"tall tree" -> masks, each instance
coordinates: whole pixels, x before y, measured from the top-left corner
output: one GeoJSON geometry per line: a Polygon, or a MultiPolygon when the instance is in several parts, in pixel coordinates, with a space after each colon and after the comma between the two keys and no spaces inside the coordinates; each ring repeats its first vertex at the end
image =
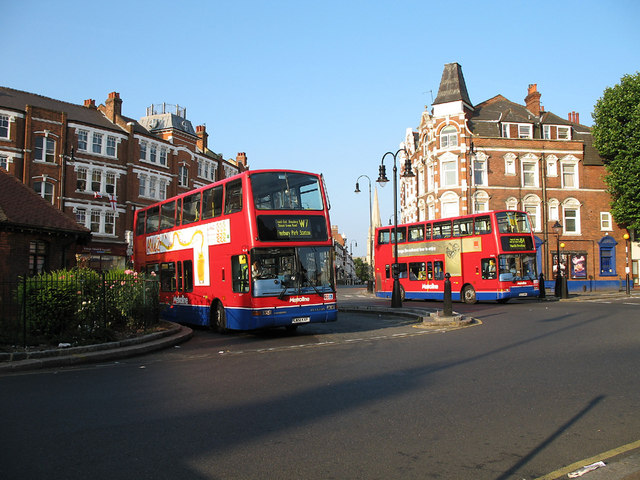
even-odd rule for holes
{"type": "Polygon", "coordinates": [[[604,159],[607,170],[606,182],[613,199],[611,213],[618,224],[640,232],[640,73],[624,75],[618,85],[606,88],[602,96],[595,105],[593,114],[594,124],[592,130],[594,145],[604,159]]]}

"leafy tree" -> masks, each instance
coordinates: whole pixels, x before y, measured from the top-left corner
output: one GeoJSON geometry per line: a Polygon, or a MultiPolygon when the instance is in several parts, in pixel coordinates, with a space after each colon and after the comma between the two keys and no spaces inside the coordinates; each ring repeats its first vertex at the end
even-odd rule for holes
{"type": "Polygon", "coordinates": [[[630,229],[640,230],[640,159],[640,72],[633,75],[624,75],[618,85],[606,88],[602,96],[595,105],[593,114],[594,124],[592,131],[594,146],[604,159],[607,170],[606,182],[613,199],[611,212],[617,223],[630,229]]]}
{"type": "Polygon", "coordinates": [[[356,275],[363,283],[369,280],[369,264],[364,261],[360,258],[354,258],[354,263],[355,267],[356,275]]]}

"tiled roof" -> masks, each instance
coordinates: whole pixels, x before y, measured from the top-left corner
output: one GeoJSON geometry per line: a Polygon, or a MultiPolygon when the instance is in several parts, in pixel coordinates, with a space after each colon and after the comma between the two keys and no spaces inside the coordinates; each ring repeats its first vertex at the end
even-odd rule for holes
{"type": "Polygon", "coordinates": [[[66,112],[69,121],[98,126],[107,129],[122,131],[121,128],[107,119],[104,114],[95,108],[90,108],[80,105],[74,104],[27,92],[17,90],[6,87],[0,87],[0,106],[19,111],[25,111],[27,105],[46,109],[58,112],[66,112]]]}
{"type": "Polygon", "coordinates": [[[463,100],[462,101],[470,106],[473,104],[470,101],[461,67],[458,63],[450,63],[445,65],[436,99],[433,101],[433,105],[463,100]]]}
{"type": "Polygon", "coordinates": [[[0,169],[0,229],[10,228],[23,228],[54,232],[90,235],[90,231],[83,226],[79,225],[73,217],[60,211],[30,188],[23,184],[18,179],[0,169]]]}

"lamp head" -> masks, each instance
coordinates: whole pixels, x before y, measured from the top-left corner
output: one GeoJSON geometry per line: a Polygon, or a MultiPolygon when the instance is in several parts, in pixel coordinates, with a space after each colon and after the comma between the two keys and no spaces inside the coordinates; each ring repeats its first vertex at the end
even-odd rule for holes
{"type": "Polygon", "coordinates": [[[630,238],[629,234],[627,233],[626,232],[623,236],[624,239],[627,240],[630,238]]]}
{"type": "Polygon", "coordinates": [[[560,235],[562,233],[563,225],[558,222],[560,221],[556,221],[552,228],[554,232],[556,235],[560,235]]]}
{"type": "Polygon", "coordinates": [[[384,187],[389,181],[389,180],[386,175],[386,167],[382,163],[379,167],[379,176],[377,180],[381,187],[384,187]]]}
{"type": "Polygon", "coordinates": [[[359,184],[360,183],[356,182],[355,189],[354,193],[361,193],[360,189],[359,188],[359,184]]]}
{"type": "Polygon", "coordinates": [[[404,164],[403,171],[401,177],[406,178],[410,178],[415,177],[415,175],[412,171],[411,164],[411,160],[407,157],[404,164]]]}

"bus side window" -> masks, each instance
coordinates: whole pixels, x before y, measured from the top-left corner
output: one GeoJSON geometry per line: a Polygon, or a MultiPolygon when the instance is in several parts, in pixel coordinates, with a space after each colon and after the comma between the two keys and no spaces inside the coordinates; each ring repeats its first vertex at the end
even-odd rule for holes
{"type": "Polygon", "coordinates": [[[428,262],[427,265],[427,278],[428,280],[432,280],[433,278],[433,267],[432,262],[428,262]]]}
{"type": "Polygon", "coordinates": [[[161,205],[160,228],[161,230],[171,228],[175,226],[175,209],[176,201],[172,201],[161,205]]]}
{"type": "Polygon", "coordinates": [[[489,216],[484,216],[480,217],[475,217],[475,234],[478,235],[491,233],[491,224],[489,216]]]}
{"type": "Polygon", "coordinates": [[[177,286],[176,290],[179,291],[183,291],[183,271],[182,266],[183,268],[183,264],[181,261],[177,261],[177,286]]]}
{"type": "Polygon", "coordinates": [[[431,223],[425,225],[425,236],[426,240],[431,240],[432,224],[429,224],[431,223]]]}
{"type": "Polygon", "coordinates": [[[182,198],[182,225],[188,224],[200,220],[200,197],[201,197],[200,193],[196,193],[182,198]]]}
{"type": "Polygon", "coordinates": [[[390,231],[388,230],[383,230],[378,232],[378,244],[389,244],[390,242],[390,231]]]}
{"type": "Polygon", "coordinates": [[[235,180],[226,184],[225,207],[224,214],[230,214],[238,212],[242,210],[242,185],[241,180],[235,180]]]}
{"type": "Polygon", "coordinates": [[[407,278],[407,264],[405,263],[398,263],[397,266],[398,278],[407,278]]]}
{"type": "Polygon", "coordinates": [[[497,274],[496,269],[496,263],[494,258],[486,258],[481,260],[482,278],[485,279],[495,279],[497,274]]]}
{"type": "Polygon", "coordinates": [[[222,210],[223,186],[216,186],[203,191],[202,219],[206,219],[218,217],[222,214],[222,210]]]}
{"type": "Polygon", "coordinates": [[[159,223],[159,206],[155,206],[147,210],[146,221],[146,233],[152,233],[158,231],[159,223]]]}
{"type": "Polygon", "coordinates": [[[143,235],[145,232],[145,223],[146,211],[139,211],[137,217],[137,222],[135,227],[135,231],[136,235],[143,235]]]}
{"type": "Polygon", "coordinates": [[[444,269],[443,262],[441,261],[435,261],[434,264],[434,276],[435,280],[443,280],[444,278],[444,269]]]}
{"type": "Polygon", "coordinates": [[[183,263],[183,292],[193,292],[193,260],[185,260],[183,263]]]}
{"type": "Polygon", "coordinates": [[[425,264],[426,263],[422,262],[409,263],[409,276],[410,280],[426,280],[426,275],[425,264]]]}
{"type": "Polygon", "coordinates": [[[160,264],[160,287],[162,291],[167,292],[172,292],[176,290],[176,278],[175,263],[170,262],[160,264]]]}
{"type": "Polygon", "coordinates": [[[240,293],[247,293],[249,289],[248,272],[247,255],[237,255],[231,257],[232,277],[232,286],[233,292],[240,293]]]}

